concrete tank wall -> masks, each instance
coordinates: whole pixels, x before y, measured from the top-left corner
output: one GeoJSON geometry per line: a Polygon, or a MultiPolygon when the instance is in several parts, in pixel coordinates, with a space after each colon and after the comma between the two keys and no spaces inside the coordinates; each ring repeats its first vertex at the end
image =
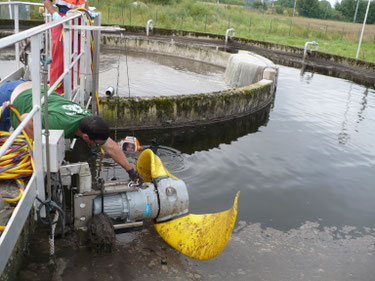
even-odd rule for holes
{"type": "Polygon", "coordinates": [[[227,91],[205,94],[157,97],[151,98],[122,98],[116,97],[110,98],[106,97],[100,99],[101,112],[103,118],[108,122],[111,127],[115,127],[119,129],[138,129],[155,128],[178,127],[211,123],[243,116],[257,111],[268,105],[273,99],[273,81],[264,79],[252,85],[227,91]]]}
{"type": "Polygon", "coordinates": [[[171,42],[166,42],[135,37],[125,37],[118,35],[103,35],[101,44],[107,48],[127,48],[141,51],[185,58],[225,67],[230,66],[230,74],[227,83],[235,89],[205,94],[200,94],[152,97],[100,97],[101,115],[111,127],[122,129],[137,129],[179,127],[211,123],[234,118],[255,112],[271,103],[277,79],[277,68],[272,62],[265,58],[250,52],[244,52],[234,55],[212,48],[193,46],[174,42],[172,37],[171,42]],[[241,79],[240,84],[237,78],[241,79]]]}
{"type": "Polygon", "coordinates": [[[213,49],[178,43],[174,42],[172,37],[171,41],[167,42],[155,40],[149,40],[144,38],[130,37],[122,37],[118,35],[102,35],[101,42],[105,47],[120,48],[129,48],[138,51],[142,51],[146,52],[172,56],[181,57],[194,60],[216,65],[222,67],[226,67],[230,54],[225,52],[213,49]]]}

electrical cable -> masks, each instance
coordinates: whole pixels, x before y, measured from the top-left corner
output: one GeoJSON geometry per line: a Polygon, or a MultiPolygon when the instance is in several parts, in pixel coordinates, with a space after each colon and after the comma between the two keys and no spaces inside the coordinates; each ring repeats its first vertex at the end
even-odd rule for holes
{"type": "MultiPolygon", "coordinates": [[[[23,130],[21,135],[17,136],[13,143],[0,159],[0,180],[15,180],[18,188],[19,188],[19,193],[16,197],[4,194],[0,194],[4,201],[11,203],[17,203],[22,198],[25,188],[24,181],[21,179],[26,177],[31,176],[34,170],[33,153],[33,146],[25,130],[23,130]]],[[[7,107],[8,107],[15,113],[18,123],[21,123],[21,117],[17,109],[9,101],[0,106],[0,119],[7,107]]],[[[4,131],[0,131],[0,146],[2,146],[12,134],[4,131]]],[[[5,225],[0,225],[0,232],[4,231],[6,227],[5,225]]]]}

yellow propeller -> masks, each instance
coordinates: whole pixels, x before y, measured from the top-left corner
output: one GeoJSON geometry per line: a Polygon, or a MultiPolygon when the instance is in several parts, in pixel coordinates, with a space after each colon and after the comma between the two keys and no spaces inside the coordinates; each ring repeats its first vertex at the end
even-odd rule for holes
{"type": "Polygon", "coordinates": [[[154,224],[155,227],[160,236],[170,245],[182,253],[192,258],[200,260],[207,260],[212,258],[219,254],[223,250],[230,238],[237,216],[237,203],[240,192],[238,192],[235,198],[234,203],[232,208],[226,211],[217,213],[198,215],[192,214],[176,219],[162,223],[154,224]]]}
{"type": "MultiPolygon", "coordinates": [[[[240,192],[238,192],[235,198],[234,203],[232,208],[226,211],[210,214],[201,214],[203,215],[191,214],[165,222],[153,224],[159,234],[168,244],[182,253],[192,258],[200,260],[207,260],[212,258],[219,254],[224,248],[229,240],[237,217],[237,203],[240,192]]],[[[170,174],[161,161],[159,157],[154,154],[150,149],[146,149],[140,156],[137,162],[137,169],[144,178],[146,183],[161,176],[168,176],[177,179],[176,177],[170,174]]]]}
{"type": "Polygon", "coordinates": [[[169,172],[164,166],[162,162],[158,156],[154,154],[152,150],[150,149],[145,149],[141,154],[138,159],[136,164],[138,172],[143,176],[145,182],[150,182],[151,178],[155,179],[161,176],[168,176],[177,179],[176,177],[169,173],[169,172]]]}

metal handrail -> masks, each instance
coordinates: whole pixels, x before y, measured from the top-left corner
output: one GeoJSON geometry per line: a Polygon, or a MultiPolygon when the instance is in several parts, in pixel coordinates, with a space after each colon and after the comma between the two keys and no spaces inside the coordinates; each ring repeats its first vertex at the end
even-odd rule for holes
{"type": "Polygon", "coordinates": [[[29,29],[6,37],[1,39],[0,40],[0,49],[3,48],[7,47],[21,41],[46,31],[61,24],[66,23],[74,19],[81,17],[82,15],[77,13],[69,16],[65,16],[58,20],[38,26],[29,29]]]}
{"type": "MultiPolygon", "coordinates": [[[[83,49],[81,52],[74,60],[69,66],[67,69],[65,69],[61,76],[57,79],[55,83],[50,87],[47,93],[47,97],[48,96],[56,89],[59,84],[70,71],[76,64],[80,59],[84,53],[83,49]]],[[[44,102],[44,95],[41,100],[42,105],[44,102]]]]}
{"type": "Polygon", "coordinates": [[[0,158],[4,155],[7,149],[12,145],[14,141],[20,134],[22,132],[29,122],[34,116],[39,109],[40,111],[40,107],[38,105],[34,105],[33,109],[31,110],[27,116],[19,125],[16,129],[10,136],[5,143],[1,146],[0,151],[0,158]]]}
{"type": "Polygon", "coordinates": [[[14,1],[10,2],[0,2],[0,6],[3,5],[22,5],[39,6],[44,6],[44,4],[31,2],[14,1]]]}
{"type": "MultiPolygon", "coordinates": [[[[66,16],[59,20],[48,23],[20,32],[15,29],[15,34],[0,39],[0,49],[10,46],[28,38],[31,38],[31,56],[32,96],[32,100],[33,108],[26,117],[14,131],[9,138],[0,149],[0,158],[4,155],[16,138],[27,125],[33,117],[34,119],[34,159],[35,169],[28,183],[23,196],[17,205],[12,216],[9,221],[5,230],[0,238],[0,275],[5,267],[20,233],[37,196],[43,201],[45,197],[44,170],[44,166],[42,142],[42,133],[41,106],[44,100],[41,96],[40,63],[41,38],[42,34],[59,25],[64,24],[64,29],[66,33],[64,45],[71,47],[73,38],[70,35],[71,31],[69,28],[71,22],[83,15],[80,12],[66,16]]],[[[78,55],[69,53],[71,48],[64,48],[64,56],[66,59],[64,66],[65,70],[60,79],[71,80],[70,74],[74,65],[78,64],[79,59],[81,58],[81,68],[85,63],[85,59],[82,60],[85,50],[83,42],[85,36],[81,36],[81,51],[78,55]]],[[[25,2],[5,2],[0,5],[15,5],[15,11],[19,10],[17,5],[25,2]]],[[[18,25],[18,16],[15,12],[15,26],[18,25]]],[[[50,89],[47,94],[51,93],[53,89],[50,89]]]]}

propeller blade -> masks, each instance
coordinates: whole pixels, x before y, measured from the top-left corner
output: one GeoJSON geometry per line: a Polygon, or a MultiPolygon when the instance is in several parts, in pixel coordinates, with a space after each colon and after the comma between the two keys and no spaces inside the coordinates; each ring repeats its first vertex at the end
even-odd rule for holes
{"type": "MultiPolygon", "coordinates": [[[[159,234],[168,244],[182,253],[192,258],[200,260],[208,260],[218,255],[224,248],[229,240],[234,227],[237,215],[237,203],[240,192],[238,192],[235,198],[234,203],[232,208],[226,211],[210,214],[201,214],[203,215],[191,214],[165,222],[154,224],[155,228],[159,234]]],[[[152,179],[157,180],[156,178],[168,176],[178,180],[165,167],[159,157],[154,154],[151,149],[146,149],[139,157],[137,161],[137,169],[147,183],[152,179]]]]}
{"type": "Polygon", "coordinates": [[[136,164],[138,172],[143,176],[145,182],[150,182],[152,178],[153,179],[156,179],[161,176],[168,176],[177,179],[176,177],[169,173],[169,172],[165,167],[159,157],[154,154],[151,149],[145,149],[141,154],[138,159],[136,164]]]}
{"type": "Polygon", "coordinates": [[[155,224],[154,225],[159,234],[168,244],[182,253],[192,258],[200,260],[207,260],[212,258],[219,254],[223,250],[230,238],[237,216],[237,203],[240,192],[238,192],[234,201],[233,207],[229,210],[217,213],[200,215],[192,214],[166,222],[155,224]]]}

